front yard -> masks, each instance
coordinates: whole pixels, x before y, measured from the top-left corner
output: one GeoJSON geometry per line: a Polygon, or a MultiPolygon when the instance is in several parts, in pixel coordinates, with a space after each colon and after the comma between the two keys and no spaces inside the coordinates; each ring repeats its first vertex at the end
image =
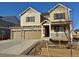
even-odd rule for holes
{"type": "Polygon", "coordinates": [[[79,57],[79,46],[77,45],[76,47],[75,44],[72,48],[72,50],[70,46],[66,45],[56,45],[44,42],[39,42],[41,43],[37,45],[28,55],[40,56],[44,56],[57,57],[72,57],[70,56],[75,57],[79,57]]]}

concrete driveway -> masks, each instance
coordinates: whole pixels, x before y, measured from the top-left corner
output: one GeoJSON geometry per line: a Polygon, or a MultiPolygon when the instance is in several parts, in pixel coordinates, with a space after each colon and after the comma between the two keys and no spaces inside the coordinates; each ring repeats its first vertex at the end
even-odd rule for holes
{"type": "Polygon", "coordinates": [[[28,53],[32,47],[38,43],[40,42],[37,40],[3,40],[5,41],[0,41],[0,55],[21,55],[21,53],[23,53],[26,49],[26,53],[28,53]]]}

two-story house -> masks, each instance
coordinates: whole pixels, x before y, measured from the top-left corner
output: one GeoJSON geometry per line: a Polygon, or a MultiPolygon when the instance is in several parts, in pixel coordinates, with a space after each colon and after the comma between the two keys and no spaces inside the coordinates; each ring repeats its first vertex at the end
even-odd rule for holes
{"type": "Polygon", "coordinates": [[[71,32],[72,27],[71,26],[72,22],[70,18],[70,12],[72,10],[67,7],[62,5],[62,4],[58,4],[55,6],[50,10],[46,13],[42,13],[38,11],[31,7],[28,8],[19,15],[20,17],[20,27],[12,27],[11,30],[11,39],[21,39],[25,40],[34,39],[40,39],[43,40],[41,39],[51,38],[53,40],[62,40],[69,41],[71,36],[70,32],[71,32]]]}

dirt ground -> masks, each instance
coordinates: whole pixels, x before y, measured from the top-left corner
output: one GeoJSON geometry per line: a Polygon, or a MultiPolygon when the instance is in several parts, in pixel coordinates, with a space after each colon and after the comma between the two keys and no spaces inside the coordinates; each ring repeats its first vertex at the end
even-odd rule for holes
{"type": "Polygon", "coordinates": [[[60,57],[72,57],[70,56],[77,57],[75,56],[79,57],[79,50],[73,49],[72,50],[72,56],[71,53],[71,49],[62,49],[52,48],[54,49],[50,48],[49,49],[48,51],[46,48],[42,48],[42,50],[41,55],[44,56],[57,57],[57,56],[60,57]],[[49,52],[49,56],[48,54],[49,52]]]}
{"type": "Polygon", "coordinates": [[[70,48],[66,48],[69,46],[65,45],[61,45],[61,48],[58,44],[58,46],[54,46],[52,43],[52,47],[48,47],[50,46],[45,44],[47,43],[43,42],[37,46],[31,51],[30,55],[39,56],[45,56],[49,57],[47,56],[52,57],[79,57],[79,49],[78,48],[79,46],[72,47],[72,49],[70,48]]]}

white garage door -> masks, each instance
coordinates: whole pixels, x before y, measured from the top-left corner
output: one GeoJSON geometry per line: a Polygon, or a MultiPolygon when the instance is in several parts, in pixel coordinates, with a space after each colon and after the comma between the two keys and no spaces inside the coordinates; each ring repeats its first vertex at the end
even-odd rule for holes
{"type": "Polygon", "coordinates": [[[32,30],[28,31],[25,31],[25,39],[40,39],[41,37],[41,30],[32,30]]]}

